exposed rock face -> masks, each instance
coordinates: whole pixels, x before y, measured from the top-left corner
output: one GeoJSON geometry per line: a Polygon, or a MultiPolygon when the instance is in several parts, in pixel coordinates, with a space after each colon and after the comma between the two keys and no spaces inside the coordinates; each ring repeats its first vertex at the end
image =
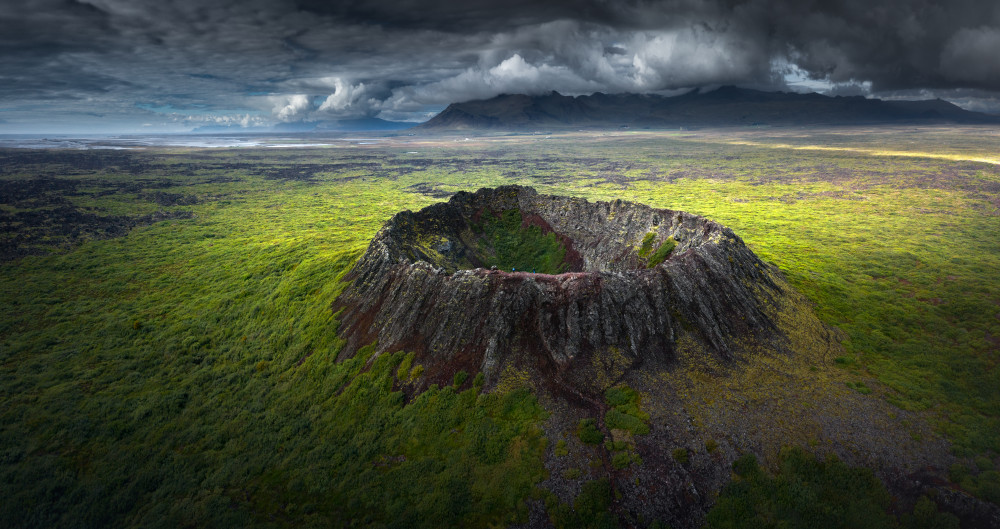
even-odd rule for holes
{"type": "Polygon", "coordinates": [[[509,364],[558,375],[573,387],[586,387],[586,367],[603,354],[626,355],[631,366],[647,363],[664,364],[672,361],[678,340],[688,335],[721,359],[734,360],[752,344],[782,348],[783,339],[765,310],[768,304],[780,303],[780,289],[773,274],[730,229],[699,216],[622,201],[592,203],[578,198],[541,195],[531,188],[507,186],[454,195],[450,201],[433,205],[418,212],[401,211],[385,224],[346,279],[351,283],[334,305],[343,312],[341,334],[349,341],[341,354],[347,358],[364,345],[377,341],[379,351],[407,350],[436,360],[427,363],[432,381],[438,366],[443,381],[459,368],[482,372],[492,381],[509,364]],[[554,233],[564,249],[563,266],[568,272],[555,275],[480,267],[492,256],[477,234],[484,220],[513,210],[520,213],[522,230],[537,225],[543,233],[554,233]],[[677,245],[663,262],[652,266],[647,254],[672,239],[677,245]]]}

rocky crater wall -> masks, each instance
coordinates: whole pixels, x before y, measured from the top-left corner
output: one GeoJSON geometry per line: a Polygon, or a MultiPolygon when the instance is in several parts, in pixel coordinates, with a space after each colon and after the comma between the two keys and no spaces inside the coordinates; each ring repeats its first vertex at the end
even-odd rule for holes
{"type": "Polygon", "coordinates": [[[779,276],[762,263],[730,229],[699,216],[622,201],[590,202],[579,198],[543,195],[528,187],[506,186],[457,195],[417,212],[401,211],[384,225],[346,279],[350,283],[333,307],[341,313],[341,334],[348,340],[341,357],[351,357],[360,347],[376,341],[380,351],[407,350],[432,359],[428,364],[444,382],[457,368],[482,372],[493,381],[508,364],[551,373],[585,384],[586,368],[603,355],[626,356],[630,365],[672,362],[678,340],[686,336],[699,342],[708,353],[731,362],[752,346],[782,347],[783,340],[767,309],[780,302],[779,276]],[[490,261],[502,262],[502,248],[523,248],[529,239],[533,245],[552,249],[542,257],[551,261],[557,257],[559,273],[534,273],[530,270],[487,267],[490,261]],[[495,230],[504,221],[507,232],[495,230]]]}

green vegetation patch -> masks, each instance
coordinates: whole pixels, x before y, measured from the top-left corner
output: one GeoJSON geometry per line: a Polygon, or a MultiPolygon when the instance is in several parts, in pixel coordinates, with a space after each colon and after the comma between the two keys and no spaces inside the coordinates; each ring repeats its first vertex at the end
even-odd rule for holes
{"type": "Polygon", "coordinates": [[[613,441],[609,439],[604,441],[604,448],[610,453],[612,460],[612,465],[617,469],[623,469],[633,464],[642,465],[642,458],[635,450],[634,444],[631,439],[624,441],[613,441]]]}
{"type": "Polygon", "coordinates": [[[408,353],[404,358],[397,369],[396,376],[397,379],[402,382],[409,382],[409,376],[411,369],[412,363],[414,359],[415,355],[414,353],[408,353]]]}
{"type": "Polygon", "coordinates": [[[557,529],[583,528],[588,529],[611,529],[619,527],[617,520],[609,511],[613,497],[610,481],[606,477],[584,483],[580,493],[575,499],[572,506],[560,502],[551,494],[546,497],[546,505],[550,520],[557,529]]]}
{"type": "Polygon", "coordinates": [[[579,424],[577,430],[577,434],[581,441],[587,444],[600,444],[604,439],[604,435],[597,427],[595,419],[591,418],[586,419],[582,419],[579,424]]]}
{"type": "Polygon", "coordinates": [[[630,450],[624,450],[613,453],[612,458],[612,464],[615,469],[624,469],[633,464],[641,465],[642,461],[641,457],[637,453],[630,450]]]}
{"type": "Polygon", "coordinates": [[[640,244],[640,248],[637,252],[638,256],[644,258],[648,258],[653,250],[653,243],[656,236],[656,232],[650,231],[643,238],[640,244]]]}
{"type": "Polygon", "coordinates": [[[641,398],[638,392],[626,386],[617,386],[608,389],[605,393],[605,401],[611,408],[606,412],[604,420],[608,430],[617,429],[627,430],[634,435],[645,435],[649,433],[649,415],[639,408],[641,398]]]}
{"type": "MultiPolygon", "coordinates": [[[[742,456],[733,463],[734,480],[723,489],[715,505],[707,517],[707,527],[729,529],[771,527],[814,529],[850,527],[855,528],[900,528],[897,518],[888,512],[892,499],[882,484],[869,469],[849,467],[835,458],[821,460],[798,448],[782,450],[779,471],[774,476],[760,468],[755,457],[751,453],[742,456]]],[[[933,503],[923,499],[911,515],[902,516],[903,528],[931,527],[957,529],[959,520],[950,514],[938,512],[933,503]]]]}
{"type": "Polygon", "coordinates": [[[605,423],[608,429],[619,429],[631,431],[634,435],[644,435],[649,433],[649,425],[641,419],[633,415],[621,412],[614,408],[607,411],[605,415],[605,423]]]}
{"type": "Polygon", "coordinates": [[[574,480],[579,479],[582,475],[582,471],[578,468],[572,467],[564,470],[561,474],[564,479],[570,480],[574,480]]]}
{"type": "Polygon", "coordinates": [[[671,236],[665,240],[649,258],[648,268],[652,268],[660,264],[668,258],[676,246],[676,242],[671,236]]]}
{"type": "Polygon", "coordinates": [[[677,242],[673,237],[669,237],[654,249],[654,244],[656,237],[656,231],[649,231],[643,238],[637,251],[637,255],[642,258],[647,260],[647,268],[652,268],[660,264],[668,258],[676,246],[677,242]]]}
{"type": "Polygon", "coordinates": [[[994,503],[1000,504],[1000,472],[994,469],[993,462],[984,456],[975,458],[976,465],[972,468],[960,463],[953,464],[949,470],[949,477],[953,482],[958,484],[964,489],[978,496],[994,503]]]}
{"type": "Polygon", "coordinates": [[[856,382],[845,382],[846,386],[862,394],[870,394],[872,391],[864,382],[858,381],[856,382]]]}
{"type": "Polygon", "coordinates": [[[294,519],[308,515],[302,504],[311,502],[313,511],[331,522],[348,519],[391,525],[404,520],[408,526],[473,525],[501,522],[526,521],[524,500],[545,473],[539,464],[546,444],[537,423],[546,415],[531,395],[522,390],[503,395],[481,394],[475,389],[459,392],[450,387],[425,391],[404,407],[401,393],[391,391],[393,375],[404,355],[381,355],[369,370],[356,376],[340,394],[326,402],[334,412],[322,425],[322,442],[310,449],[311,468],[277,466],[270,468],[258,482],[256,506],[273,517],[289,516],[294,519]],[[324,476],[331,481],[325,486],[312,491],[295,489],[296,480],[310,480],[324,476]]]}
{"type": "Polygon", "coordinates": [[[568,270],[568,265],[565,261],[566,248],[554,233],[543,234],[539,226],[522,226],[523,220],[520,210],[512,209],[501,212],[499,218],[490,212],[484,212],[480,223],[473,225],[473,230],[477,235],[477,252],[486,267],[495,266],[501,270],[531,271],[547,274],[559,274],[568,270]]]}

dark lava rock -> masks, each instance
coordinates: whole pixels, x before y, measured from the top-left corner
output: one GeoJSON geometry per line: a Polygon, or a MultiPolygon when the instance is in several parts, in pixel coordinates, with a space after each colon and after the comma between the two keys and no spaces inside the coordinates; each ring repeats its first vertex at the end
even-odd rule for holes
{"type": "Polygon", "coordinates": [[[609,352],[628,355],[630,366],[671,363],[680,337],[691,336],[709,352],[726,361],[735,360],[750,347],[763,345],[781,350],[785,341],[765,309],[780,302],[781,287],[775,284],[776,277],[730,229],[699,216],[622,201],[592,203],[580,198],[543,195],[528,187],[508,186],[456,194],[451,200],[415,212],[401,211],[384,225],[347,278],[349,285],[334,306],[343,309],[341,335],[348,340],[341,357],[350,357],[362,346],[377,341],[379,351],[409,350],[426,360],[429,381],[447,383],[456,370],[482,371],[490,383],[509,365],[558,376],[548,377],[556,389],[570,387],[574,393],[594,394],[599,388],[588,391],[588,369],[594,357],[609,352]],[[554,233],[561,245],[563,273],[554,275],[485,267],[496,256],[481,234],[483,223],[513,210],[520,215],[522,231],[535,226],[544,234],[554,233]],[[650,267],[652,250],[675,241],[676,246],[663,262],[650,267]]]}

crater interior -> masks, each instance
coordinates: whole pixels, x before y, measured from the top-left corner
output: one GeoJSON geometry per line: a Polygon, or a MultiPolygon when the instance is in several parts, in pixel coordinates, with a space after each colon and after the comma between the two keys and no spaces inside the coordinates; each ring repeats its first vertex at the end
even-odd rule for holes
{"type": "Polygon", "coordinates": [[[530,188],[508,186],[491,191],[488,197],[482,194],[459,194],[449,202],[431,206],[419,212],[406,215],[389,228],[396,234],[397,250],[401,257],[412,262],[424,261],[450,274],[458,270],[494,267],[499,270],[556,274],[570,272],[614,272],[649,269],[667,260],[675,251],[679,253],[701,244],[719,226],[703,218],[676,211],[655,209],[622,201],[592,203],[579,198],[539,195],[530,188]]]}

